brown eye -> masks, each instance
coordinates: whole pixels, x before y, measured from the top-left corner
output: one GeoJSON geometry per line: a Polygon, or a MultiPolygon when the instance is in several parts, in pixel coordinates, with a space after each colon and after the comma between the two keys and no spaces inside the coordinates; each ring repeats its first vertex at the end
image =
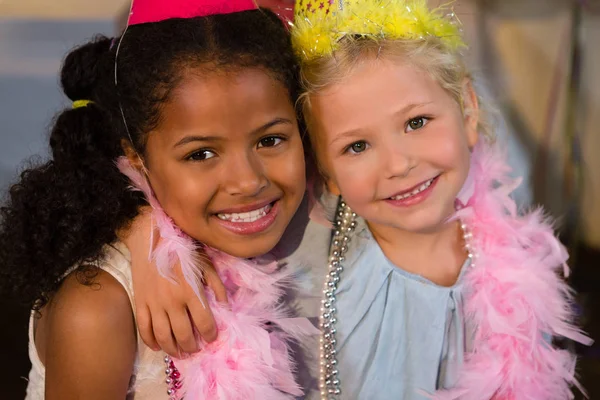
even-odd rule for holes
{"type": "Polygon", "coordinates": [[[283,139],[279,137],[275,136],[270,136],[263,138],[259,141],[258,145],[259,149],[261,147],[272,147],[276,146],[281,143],[283,139]]]}
{"type": "Polygon", "coordinates": [[[426,125],[428,121],[428,118],[422,117],[418,117],[412,119],[408,121],[407,127],[407,131],[412,131],[420,129],[426,125]]]}
{"type": "Polygon", "coordinates": [[[207,160],[216,156],[216,155],[213,151],[205,149],[194,152],[188,158],[188,160],[193,161],[203,161],[207,160]]]}

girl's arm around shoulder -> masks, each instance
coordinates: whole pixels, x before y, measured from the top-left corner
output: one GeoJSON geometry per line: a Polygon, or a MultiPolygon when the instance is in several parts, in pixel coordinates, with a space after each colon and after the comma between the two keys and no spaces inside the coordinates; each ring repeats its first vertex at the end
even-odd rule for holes
{"type": "Polygon", "coordinates": [[[136,333],[133,312],[127,293],[120,283],[107,272],[99,270],[91,285],[84,285],[79,282],[76,271],[67,277],[52,301],[42,312],[47,321],[43,324],[46,346],[44,361],[46,368],[46,379],[45,396],[47,400],[59,400],[81,399],[92,400],[125,399],[134,365],[136,349],[136,333]]]}

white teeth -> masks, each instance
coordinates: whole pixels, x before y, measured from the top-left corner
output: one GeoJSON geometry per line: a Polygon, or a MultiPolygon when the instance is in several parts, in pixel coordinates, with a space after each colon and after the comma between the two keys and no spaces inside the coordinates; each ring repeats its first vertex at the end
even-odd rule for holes
{"type": "Polygon", "coordinates": [[[429,187],[431,185],[435,178],[432,178],[413,190],[411,192],[396,196],[392,197],[393,200],[401,200],[415,195],[423,191],[429,187]]]}
{"type": "Polygon", "coordinates": [[[217,217],[222,220],[234,222],[242,222],[246,223],[253,222],[265,216],[269,212],[273,205],[270,204],[266,206],[259,209],[247,212],[241,213],[230,213],[232,214],[221,213],[217,214],[217,217]]]}

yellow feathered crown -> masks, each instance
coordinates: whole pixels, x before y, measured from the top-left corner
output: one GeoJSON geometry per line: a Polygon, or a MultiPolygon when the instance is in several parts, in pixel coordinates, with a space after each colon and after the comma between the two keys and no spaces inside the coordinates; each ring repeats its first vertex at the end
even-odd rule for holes
{"type": "Polygon", "coordinates": [[[337,43],[346,35],[369,37],[376,39],[422,39],[428,37],[438,37],[450,48],[455,49],[464,45],[458,22],[451,11],[446,7],[439,7],[430,11],[425,0],[296,0],[294,28],[292,29],[293,41],[295,49],[305,61],[332,54],[336,49],[337,43]]]}

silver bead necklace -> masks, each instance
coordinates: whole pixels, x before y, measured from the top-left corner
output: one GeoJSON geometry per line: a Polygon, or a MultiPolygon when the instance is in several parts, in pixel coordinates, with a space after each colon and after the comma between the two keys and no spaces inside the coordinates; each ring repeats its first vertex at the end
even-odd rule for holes
{"type": "Polygon", "coordinates": [[[334,233],[330,249],[328,271],[325,279],[320,311],[320,380],[319,385],[322,400],[337,400],[341,392],[337,363],[335,330],[336,316],[336,292],[340,279],[340,275],[343,270],[342,263],[350,241],[351,233],[356,228],[356,214],[340,199],[334,224],[334,233]]]}
{"type": "MultiPolygon", "coordinates": [[[[334,232],[330,249],[328,269],[325,279],[319,318],[320,328],[320,373],[319,386],[322,400],[339,400],[341,393],[336,347],[336,294],[341,274],[343,270],[342,262],[345,260],[344,256],[348,249],[352,234],[356,227],[356,215],[344,201],[340,200],[336,213],[336,218],[334,224],[334,232]]],[[[472,242],[472,234],[465,223],[461,222],[465,246],[471,267],[475,266],[476,254],[473,249],[472,242]]]]}

